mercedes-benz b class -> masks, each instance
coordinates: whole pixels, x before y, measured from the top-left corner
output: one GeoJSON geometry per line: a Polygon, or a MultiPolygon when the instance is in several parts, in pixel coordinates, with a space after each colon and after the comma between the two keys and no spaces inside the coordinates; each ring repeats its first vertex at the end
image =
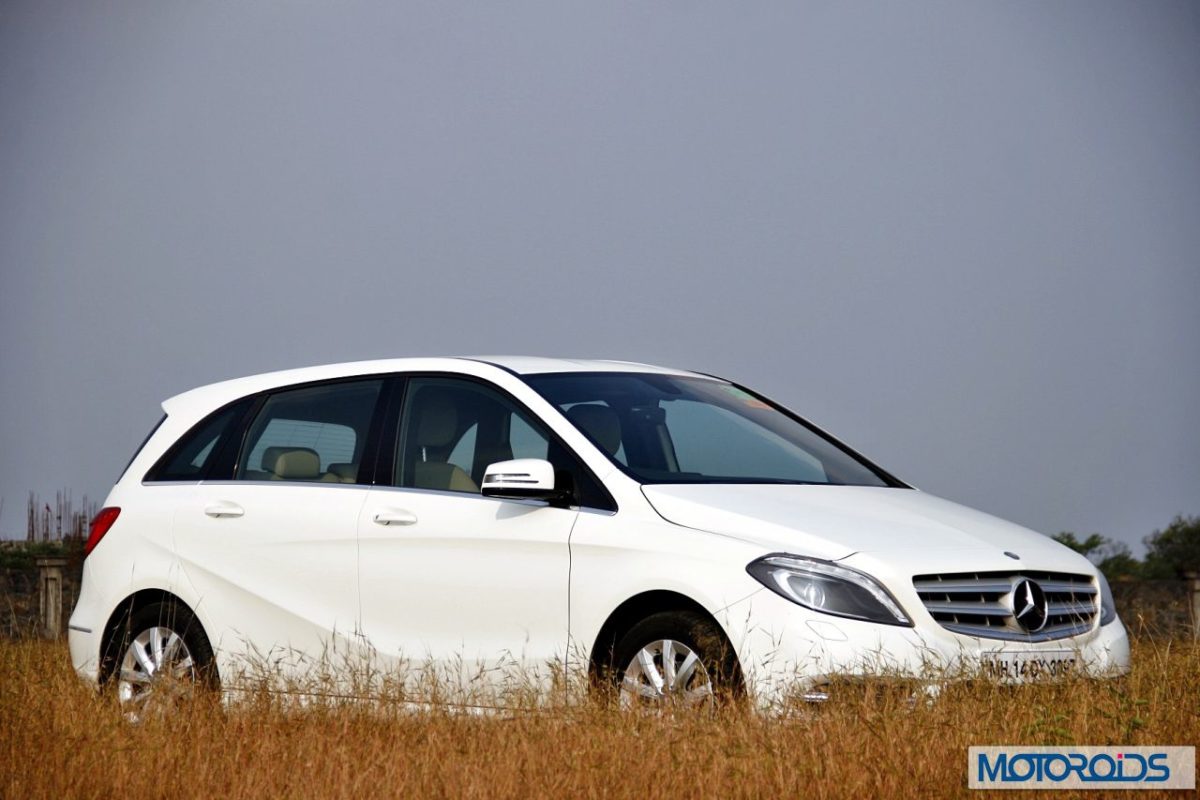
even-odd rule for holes
{"type": "Polygon", "coordinates": [[[486,676],[502,661],[530,671],[586,675],[627,702],[703,703],[738,694],[766,704],[789,695],[820,699],[832,681],[884,674],[919,680],[961,672],[1010,682],[1066,674],[1105,676],[1127,671],[1130,647],[1103,577],[1088,560],[1038,533],[916,490],[789,410],[745,387],[705,374],[620,362],[500,357],[403,359],[326,366],[254,376],[197,388],[164,402],[165,415],[118,481],[90,530],[80,598],[70,621],[70,649],[76,670],[89,681],[114,686],[123,704],[136,712],[167,678],[235,688],[253,657],[282,670],[301,670],[330,653],[362,646],[380,660],[486,676]]]}

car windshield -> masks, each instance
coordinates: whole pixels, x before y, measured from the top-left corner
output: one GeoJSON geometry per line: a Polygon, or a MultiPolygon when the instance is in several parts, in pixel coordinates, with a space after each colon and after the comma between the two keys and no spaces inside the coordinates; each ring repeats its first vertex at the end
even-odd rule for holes
{"type": "Polygon", "coordinates": [[[524,376],[527,383],[562,412],[584,434],[628,474],[643,483],[767,483],[890,486],[903,485],[810,426],[761,397],[726,382],[710,379],[647,373],[558,373],[524,376]]]}

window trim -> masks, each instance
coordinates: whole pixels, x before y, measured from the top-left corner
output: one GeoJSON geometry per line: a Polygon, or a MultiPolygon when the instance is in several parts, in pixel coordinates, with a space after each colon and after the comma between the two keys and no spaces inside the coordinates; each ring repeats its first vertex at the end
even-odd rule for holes
{"type": "Polygon", "coordinates": [[[133,463],[141,453],[145,447],[166,421],[168,416],[166,413],[162,413],[156,423],[143,439],[135,451],[122,470],[117,480],[117,484],[125,477],[133,463]]]}

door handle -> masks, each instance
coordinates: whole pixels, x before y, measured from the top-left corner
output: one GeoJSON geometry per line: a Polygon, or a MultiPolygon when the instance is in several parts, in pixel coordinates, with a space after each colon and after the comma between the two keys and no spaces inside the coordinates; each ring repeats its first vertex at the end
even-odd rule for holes
{"type": "Polygon", "coordinates": [[[240,505],[230,502],[220,502],[209,506],[204,509],[204,513],[208,516],[215,518],[229,517],[234,518],[244,516],[244,510],[240,505]]]}
{"type": "Polygon", "coordinates": [[[373,520],[376,524],[387,526],[395,525],[406,526],[415,524],[418,520],[417,516],[413,513],[409,511],[401,509],[389,509],[378,512],[374,515],[373,520]]]}

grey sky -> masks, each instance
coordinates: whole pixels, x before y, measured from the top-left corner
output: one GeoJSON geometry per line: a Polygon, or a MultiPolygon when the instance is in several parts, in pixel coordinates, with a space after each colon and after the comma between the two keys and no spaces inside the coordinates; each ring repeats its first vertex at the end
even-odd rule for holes
{"type": "Polygon", "coordinates": [[[623,358],[699,369],[739,379],[790,405],[917,486],[1045,531],[1099,531],[1133,543],[1180,512],[1200,514],[1200,4],[1186,3],[435,3],[8,3],[0,5],[0,387],[0,532],[22,535],[26,491],[104,494],[171,394],[214,380],[291,366],[380,356],[496,352],[623,358]]]}

